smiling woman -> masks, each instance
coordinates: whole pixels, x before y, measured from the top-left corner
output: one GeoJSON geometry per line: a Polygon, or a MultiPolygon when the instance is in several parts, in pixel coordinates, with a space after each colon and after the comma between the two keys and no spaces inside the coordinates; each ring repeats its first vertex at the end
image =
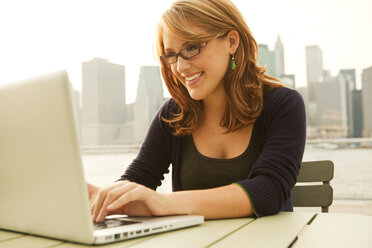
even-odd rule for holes
{"type": "Polygon", "coordinates": [[[267,75],[264,68],[257,65],[257,45],[239,10],[228,0],[178,0],[162,15],[157,31],[156,47],[160,62],[162,75],[172,99],[166,101],[154,118],[138,154],[119,181],[102,189],[88,184],[90,195],[93,220],[100,222],[109,214],[118,213],[132,215],[157,215],[192,214],[203,215],[207,218],[230,218],[254,215],[258,217],[292,210],[291,190],[296,181],[303,155],[305,140],[305,120],[304,105],[301,97],[296,91],[285,88],[274,78],[267,75]],[[155,191],[168,171],[172,163],[172,193],[166,194],[155,191]]]}

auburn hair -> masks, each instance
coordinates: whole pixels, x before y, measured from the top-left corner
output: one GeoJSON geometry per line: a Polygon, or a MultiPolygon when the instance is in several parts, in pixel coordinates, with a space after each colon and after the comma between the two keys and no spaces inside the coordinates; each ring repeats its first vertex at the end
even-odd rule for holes
{"type": "MultiPolygon", "coordinates": [[[[246,126],[253,124],[260,115],[263,108],[263,95],[268,92],[277,87],[282,87],[278,80],[265,73],[266,69],[258,65],[258,46],[241,13],[233,3],[228,0],[180,0],[173,3],[169,9],[165,11],[161,17],[157,30],[155,43],[155,47],[157,54],[157,58],[164,54],[163,31],[165,27],[171,36],[182,41],[197,42],[201,42],[225,36],[229,31],[234,30],[238,31],[240,38],[239,45],[234,55],[236,66],[236,70],[231,70],[231,60],[222,80],[226,94],[226,107],[220,125],[226,129],[226,133],[232,132],[246,126]],[[196,33],[190,29],[190,24],[195,25],[205,30],[208,35],[203,35],[196,33]]],[[[180,136],[191,134],[199,128],[203,118],[203,106],[201,101],[192,99],[184,86],[172,72],[169,65],[165,64],[159,58],[161,66],[161,74],[170,94],[179,106],[179,112],[173,113],[170,119],[163,118],[174,130],[174,135],[180,136]]]]}

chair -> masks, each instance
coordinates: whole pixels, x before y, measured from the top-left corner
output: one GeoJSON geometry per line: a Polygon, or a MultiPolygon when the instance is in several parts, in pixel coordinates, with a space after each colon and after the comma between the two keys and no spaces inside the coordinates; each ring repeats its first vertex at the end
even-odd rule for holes
{"type": "Polygon", "coordinates": [[[323,213],[329,211],[329,207],[332,203],[333,199],[333,189],[329,184],[332,179],[334,175],[334,166],[333,162],[328,160],[320,161],[303,162],[297,179],[297,183],[293,189],[293,203],[294,207],[320,207],[323,213]]]}

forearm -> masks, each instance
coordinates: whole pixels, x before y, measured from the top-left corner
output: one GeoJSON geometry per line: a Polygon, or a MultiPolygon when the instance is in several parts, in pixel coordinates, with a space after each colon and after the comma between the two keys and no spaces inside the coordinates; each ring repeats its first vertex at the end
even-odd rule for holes
{"type": "Polygon", "coordinates": [[[175,192],[165,195],[168,207],[168,214],[189,214],[202,215],[207,219],[233,218],[253,215],[252,207],[249,199],[247,195],[241,187],[235,184],[211,189],[186,191],[175,192]]]}

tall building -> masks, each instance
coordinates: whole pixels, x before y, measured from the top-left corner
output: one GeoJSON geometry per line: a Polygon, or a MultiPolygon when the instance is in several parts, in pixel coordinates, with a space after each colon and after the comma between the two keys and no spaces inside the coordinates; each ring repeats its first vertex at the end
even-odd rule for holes
{"type": "MultiPolygon", "coordinates": [[[[353,69],[349,69],[345,70],[345,69],[339,71],[339,76],[338,74],[339,80],[343,83],[341,84],[345,87],[346,97],[345,99],[346,103],[347,113],[348,119],[349,135],[350,137],[354,137],[354,115],[353,110],[358,111],[354,106],[353,93],[356,89],[355,76],[355,70],[353,69]]],[[[357,102],[354,103],[357,104],[357,102]]]]}
{"type": "Polygon", "coordinates": [[[351,129],[350,124],[350,118],[348,110],[348,101],[349,93],[347,90],[347,83],[342,77],[338,76],[336,77],[328,77],[325,82],[320,83],[316,83],[316,122],[321,133],[324,138],[332,138],[337,137],[337,138],[350,136],[351,129]]]}
{"type": "Polygon", "coordinates": [[[348,82],[350,90],[355,90],[356,88],[356,74],[355,69],[344,69],[340,70],[340,75],[342,75],[348,82]]]}
{"type": "Polygon", "coordinates": [[[119,135],[120,125],[123,125],[125,121],[125,109],[126,105],[125,90],[125,67],[122,65],[114,64],[105,59],[99,58],[95,58],[82,64],[82,97],[83,101],[82,116],[82,146],[95,146],[111,144],[119,135]]]}
{"type": "Polygon", "coordinates": [[[372,106],[372,65],[371,67],[364,69],[362,73],[362,94],[363,120],[363,136],[368,137],[372,137],[372,110],[370,106],[372,106]]]}
{"type": "Polygon", "coordinates": [[[270,75],[276,77],[277,73],[276,64],[276,55],[275,51],[273,51],[269,50],[268,45],[264,44],[258,44],[258,49],[259,65],[264,66],[265,66],[267,70],[266,72],[270,75]]]}
{"type": "Polygon", "coordinates": [[[150,122],[161,105],[164,101],[162,83],[160,75],[160,68],[157,66],[144,66],[140,68],[139,82],[137,90],[137,94],[135,102],[134,111],[134,142],[138,143],[142,142],[147,132],[148,127],[150,122]]]}
{"type": "Polygon", "coordinates": [[[283,42],[282,44],[279,34],[277,37],[277,40],[275,44],[275,50],[276,72],[276,76],[279,77],[280,77],[285,74],[284,55],[284,47],[283,42]]]}
{"type": "Polygon", "coordinates": [[[363,114],[362,95],[362,90],[353,90],[352,93],[352,102],[353,110],[352,112],[353,116],[352,137],[362,137],[363,127],[363,118],[364,120],[363,114]]]}
{"type": "Polygon", "coordinates": [[[322,82],[323,80],[323,57],[322,52],[319,46],[315,45],[311,46],[306,46],[306,61],[307,81],[309,87],[309,83],[315,83],[322,82]]]}
{"type": "Polygon", "coordinates": [[[307,93],[308,111],[306,116],[307,122],[310,126],[317,126],[321,124],[320,119],[317,115],[318,109],[321,106],[318,106],[316,96],[318,84],[323,81],[323,65],[322,52],[319,46],[316,45],[312,46],[308,46],[305,48],[306,52],[306,61],[307,83],[307,93]]]}

